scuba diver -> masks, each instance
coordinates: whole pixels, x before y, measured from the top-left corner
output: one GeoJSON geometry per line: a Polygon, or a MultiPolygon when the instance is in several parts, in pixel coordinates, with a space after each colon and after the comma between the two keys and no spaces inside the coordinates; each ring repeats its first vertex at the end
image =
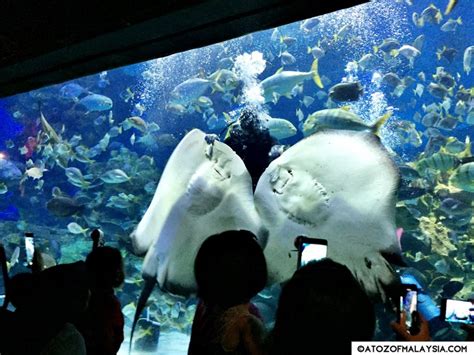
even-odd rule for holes
{"type": "Polygon", "coordinates": [[[243,161],[251,176],[253,188],[254,192],[259,178],[268,166],[270,162],[269,152],[276,142],[271,136],[268,129],[263,125],[259,119],[256,111],[246,107],[241,113],[237,122],[230,125],[224,143],[231,147],[243,161]]]}

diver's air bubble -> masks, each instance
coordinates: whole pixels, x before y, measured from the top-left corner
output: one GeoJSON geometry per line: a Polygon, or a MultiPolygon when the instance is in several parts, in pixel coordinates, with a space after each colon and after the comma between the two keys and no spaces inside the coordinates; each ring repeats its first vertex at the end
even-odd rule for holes
{"type": "Polygon", "coordinates": [[[266,62],[261,52],[254,51],[251,53],[245,53],[236,57],[233,70],[239,78],[240,77],[243,83],[243,87],[242,92],[243,92],[242,103],[245,105],[260,107],[264,104],[263,91],[257,80],[258,75],[264,71],[266,66],[266,62]]]}

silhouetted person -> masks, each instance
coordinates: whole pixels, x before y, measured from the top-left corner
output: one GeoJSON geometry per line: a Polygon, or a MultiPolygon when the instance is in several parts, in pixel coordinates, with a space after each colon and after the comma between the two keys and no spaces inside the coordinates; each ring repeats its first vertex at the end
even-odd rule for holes
{"type": "Polygon", "coordinates": [[[21,325],[17,320],[22,318],[21,316],[29,306],[31,303],[33,295],[33,275],[30,273],[20,273],[15,275],[9,280],[8,297],[10,304],[14,306],[15,312],[10,311],[6,309],[2,309],[0,315],[0,354],[11,352],[17,342],[16,339],[21,325]]]}
{"type": "Polygon", "coordinates": [[[80,261],[69,264],[62,264],[48,268],[39,273],[39,286],[37,298],[40,302],[36,304],[36,309],[43,307],[43,310],[39,311],[43,320],[43,324],[49,324],[50,328],[55,334],[42,348],[40,355],[85,355],[86,351],[85,342],[83,337],[74,324],[80,318],[87,308],[90,294],[86,276],[84,262],[80,261]]]}
{"type": "Polygon", "coordinates": [[[121,306],[120,302],[114,293],[114,288],[118,287],[123,283],[124,279],[123,261],[119,250],[115,248],[105,246],[96,248],[87,256],[86,263],[86,267],[91,293],[88,307],[83,317],[78,323],[78,327],[85,339],[88,355],[108,355],[117,353],[124,338],[123,330],[124,326],[124,318],[121,310],[121,306]]]}
{"type": "Polygon", "coordinates": [[[14,319],[11,329],[11,341],[7,350],[1,354],[11,355],[15,354],[44,355],[85,355],[86,351],[83,337],[73,324],[86,308],[89,297],[89,291],[85,271],[85,266],[83,262],[58,265],[37,273],[22,276],[22,284],[18,286],[18,292],[28,292],[28,296],[15,296],[14,290],[11,299],[13,305],[18,306],[14,314],[14,319]]]}
{"type": "Polygon", "coordinates": [[[9,298],[10,302],[15,308],[16,312],[20,311],[31,303],[32,299],[33,287],[33,275],[30,273],[20,273],[15,275],[10,279],[9,286],[9,298]]]}
{"type": "Polygon", "coordinates": [[[257,308],[250,303],[250,299],[265,287],[267,276],[266,262],[261,248],[251,232],[242,230],[238,231],[229,231],[209,237],[202,245],[196,257],[194,269],[200,301],[194,318],[188,354],[196,355],[241,354],[261,354],[263,350],[263,333],[264,329],[257,308]]]}
{"type": "Polygon", "coordinates": [[[269,354],[295,355],[306,354],[351,354],[351,341],[368,341],[372,339],[375,328],[375,318],[373,305],[347,267],[328,259],[324,259],[317,262],[312,262],[297,270],[291,279],[283,286],[279,301],[274,328],[268,340],[269,354]]]}

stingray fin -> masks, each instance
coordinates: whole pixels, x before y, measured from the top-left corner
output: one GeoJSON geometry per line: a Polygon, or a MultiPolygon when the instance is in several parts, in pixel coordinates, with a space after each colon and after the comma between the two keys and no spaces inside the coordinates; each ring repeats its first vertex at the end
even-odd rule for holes
{"type": "Polygon", "coordinates": [[[313,80],[318,87],[322,89],[324,86],[319,75],[318,70],[318,59],[315,59],[312,64],[311,68],[312,76],[313,80]]]}
{"type": "Polygon", "coordinates": [[[226,123],[230,124],[234,122],[233,121],[229,114],[225,112],[223,112],[224,120],[225,118],[226,123]]]}
{"type": "Polygon", "coordinates": [[[227,128],[226,134],[224,138],[224,141],[228,139],[228,137],[229,139],[232,131],[233,125],[233,123],[230,123],[227,128]]]}
{"type": "Polygon", "coordinates": [[[379,118],[375,124],[373,126],[373,131],[375,135],[379,136],[380,130],[381,128],[385,123],[392,115],[393,113],[392,111],[388,111],[386,114],[379,118]]]}
{"type": "Polygon", "coordinates": [[[275,105],[276,103],[277,105],[279,98],[282,96],[276,92],[273,92],[272,95],[273,98],[272,101],[275,105]]]}
{"type": "Polygon", "coordinates": [[[145,279],[145,283],[141,292],[138,300],[136,309],[132,326],[130,335],[129,354],[130,355],[131,353],[133,341],[133,336],[135,328],[140,316],[144,309],[147,301],[153,290],[157,282],[156,277],[149,277],[145,279]]]}

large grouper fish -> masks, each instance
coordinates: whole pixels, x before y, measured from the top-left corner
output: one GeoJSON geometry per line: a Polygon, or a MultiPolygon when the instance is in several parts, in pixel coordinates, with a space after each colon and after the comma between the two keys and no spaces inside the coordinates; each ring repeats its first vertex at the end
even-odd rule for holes
{"type": "Polygon", "coordinates": [[[175,294],[188,295],[196,291],[193,268],[195,256],[202,243],[208,236],[231,229],[245,229],[253,232],[264,250],[267,262],[270,283],[282,282],[290,278],[296,269],[297,259],[294,249],[294,238],[301,235],[328,240],[328,257],[347,266],[368,294],[375,299],[386,300],[386,288],[397,283],[398,279],[388,260],[400,260],[401,249],[396,235],[395,208],[399,173],[379,139],[371,131],[327,130],[316,133],[298,142],[270,164],[260,178],[253,195],[251,179],[243,161],[231,148],[199,130],[195,128],[181,140],[167,163],[150,206],[131,236],[135,251],[140,254],[146,253],[142,269],[145,284],[138,301],[132,332],[156,283],[164,290],[175,294]]]}

